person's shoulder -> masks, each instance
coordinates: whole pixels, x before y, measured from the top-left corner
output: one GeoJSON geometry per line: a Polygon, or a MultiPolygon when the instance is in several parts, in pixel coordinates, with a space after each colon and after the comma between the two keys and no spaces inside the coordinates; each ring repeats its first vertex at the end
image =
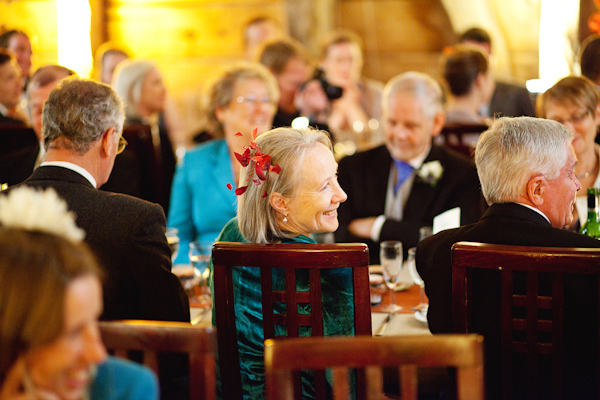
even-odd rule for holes
{"type": "Polygon", "coordinates": [[[128,361],[112,357],[108,357],[106,361],[98,366],[96,377],[92,385],[90,393],[92,400],[100,399],[105,400],[147,400],[158,399],[159,394],[157,379],[151,370],[141,365],[128,361]]]}
{"type": "Polygon", "coordinates": [[[385,145],[381,145],[381,146],[371,149],[359,152],[352,155],[347,156],[341,159],[339,163],[340,167],[354,165],[362,165],[366,163],[371,164],[376,161],[387,160],[391,160],[391,157],[385,145]]]}
{"type": "Polygon", "coordinates": [[[506,93],[513,92],[511,93],[529,94],[529,93],[526,87],[518,84],[509,82],[504,80],[496,80],[496,91],[501,92],[508,92],[506,93]]]}
{"type": "Polygon", "coordinates": [[[201,143],[190,149],[186,151],[185,158],[189,155],[193,157],[197,157],[207,153],[215,151],[221,148],[226,145],[225,139],[220,138],[218,139],[214,139],[201,143]]]}
{"type": "Polygon", "coordinates": [[[238,221],[238,217],[234,217],[228,221],[223,228],[216,241],[238,242],[243,242],[241,243],[248,242],[241,233],[239,229],[238,221]]]}

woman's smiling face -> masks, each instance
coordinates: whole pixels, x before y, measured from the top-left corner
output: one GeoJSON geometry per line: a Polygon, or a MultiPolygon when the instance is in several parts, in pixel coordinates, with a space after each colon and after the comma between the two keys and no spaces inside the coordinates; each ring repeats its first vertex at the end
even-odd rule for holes
{"type": "Polygon", "coordinates": [[[287,199],[288,213],[287,217],[288,221],[282,228],[287,231],[305,235],[322,232],[334,232],[338,227],[337,210],[340,204],[346,200],[347,196],[340,186],[337,180],[337,164],[331,151],[324,144],[318,143],[307,151],[301,166],[300,184],[293,195],[287,199]]]}

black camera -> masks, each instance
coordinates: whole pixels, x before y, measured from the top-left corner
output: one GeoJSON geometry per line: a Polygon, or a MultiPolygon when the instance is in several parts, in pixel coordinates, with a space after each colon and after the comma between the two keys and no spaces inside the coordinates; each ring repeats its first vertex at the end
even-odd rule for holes
{"type": "Polygon", "coordinates": [[[338,99],[342,96],[343,92],[343,88],[339,86],[333,85],[328,82],[325,77],[325,74],[322,68],[317,68],[312,78],[307,82],[301,85],[301,91],[307,83],[313,80],[318,80],[329,101],[332,101],[338,99]]]}

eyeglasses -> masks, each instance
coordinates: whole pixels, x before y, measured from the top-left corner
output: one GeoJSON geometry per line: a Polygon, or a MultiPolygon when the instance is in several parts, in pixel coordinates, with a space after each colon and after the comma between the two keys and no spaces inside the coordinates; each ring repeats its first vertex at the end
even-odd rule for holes
{"type": "Polygon", "coordinates": [[[117,155],[122,153],[125,149],[128,143],[126,139],[121,135],[119,138],[117,151],[117,155]]]}
{"type": "Polygon", "coordinates": [[[236,98],[236,102],[239,103],[245,103],[249,105],[253,105],[254,106],[259,104],[264,104],[273,105],[272,99],[268,96],[259,97],[253,94],[251,94],[244,96],[240,96],[236,98]]]}
{"type": "Polygon", "coordinates": [[[576,125],[580,123],[590,114],[590,110],[586,110],[577,114],[572,114],[569,118],[565,119],[558,118],[554,118],[552,119],[564,125],[565,125],[570,122],[571,124],[576,125]]]}

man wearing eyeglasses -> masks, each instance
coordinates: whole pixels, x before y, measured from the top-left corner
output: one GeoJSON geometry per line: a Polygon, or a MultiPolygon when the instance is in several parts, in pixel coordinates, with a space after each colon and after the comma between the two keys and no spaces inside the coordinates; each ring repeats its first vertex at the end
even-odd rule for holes
{"type": "Polygon", "coordinates": [[[166,222],[164,212],[160,206],[129,196],[96,190],[108,180],[117,155],[125,149],[126,142],[122,135],[124,116],[122,101],[110,87],[92,81],[71,77],[63,80],[53,89],[43,107],[42,130],[46,151],[45,160],[22,185],[43,188],[53,187],[60,196],[67,201],[69,209],[76,214],[77,225],[86,231],[86,242],[95,252],[105,270],[103,320],[135,319],[189,321],[189,303],[178,278],[171,273],[170,250],[165,236],[166,222]]]}

